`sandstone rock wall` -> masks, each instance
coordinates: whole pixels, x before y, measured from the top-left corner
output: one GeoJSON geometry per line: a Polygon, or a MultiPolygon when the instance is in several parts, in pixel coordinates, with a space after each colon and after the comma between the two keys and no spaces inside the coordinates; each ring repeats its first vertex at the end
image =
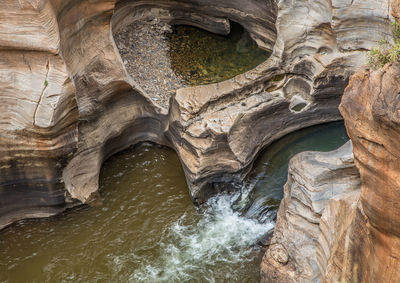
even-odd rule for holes
{"type": "Polygon", "coordinates": [[[22,217],[48,215],[65,209],[73,198],[85,203],[97,192],[99,172],[103,161],[110,155],[137,142],[148,140],[173,147],[181,159],[193,201],[200,203],[221,188],[220,184],[241,181],[250,169],[255,157],[262,148],[287,133],[311,125],[342,119],[337,108],[341,95],[350,75],[365,61],[365,49],[377,43],[379,39],[368,35],[371,30],[380,35],[389,32],[388,8],[385,1],[353,1],[349,3],[324,0],[314,1],[245,1],[211,1],[206,0],[176,1],[163,1],[65,0],[5,0],[0,3],[0,151],[0,227],[22,217]],[[271,58],[253,70],[221,83],[178,90],[167,110],[157,106],[126,71],[112,37],[112,31],[133,20],[155,14],[160,20],[197,25],[219,33],[226,33],[229,29],[229,19],[239,22],[246,28],[261,47],[272,50],[271,58]],[[362,25],[367,20],[372,28],[362,25]]]}
{"type": "Polygon", "coordinates": [[[361,208],[360,201],[360,189],[353,193],[338,195],[330,199],[321,217],[319,226],[320,232],[316,246],[316,257],[318,268],[319,282],[375,282],[361,275],[360,269],[371,270],[372,266],[359,260],[370,252],[362,246],[371,246],[372,242],[367,235],[368,232],[366,228],[367,219],[361,208]],[[360,246],[356,249],[350,244],[354,242],[358,242],[360,246]]]}
{"type": "Polygon", "coordinates": [[[58,15],[61,43],[60,48],[66,65],[74,82],[76,98],[79,110],[79,138],[76,152],[63,171],[63,178],[66,187],[72,198],[78,199],[83,202],[87,202],[91,196],[97,192],[99,173],[103,162],[111,154],[135,143],[146,140],[163,143],[163,131],[166,125],[162,120],[165,114],[158,107],[154,105],[127,74],[111,35],[111,19],[115,5],[114,1],[72,1],[60,10],[58,15]]]}
{"type": "Polygon", "coordinates": [[[78,110],[75,98],[75,91],[66,66],[59,52],[60,37],[55,13],[49,1],[17,1],[6,0],[0,2],[0,192],[0,228],[20,218],[46,216],[65,210],[65,190],[61,178],[62,170],[66,165],[68,157],[72,155],[76,148],[78,136],[77,132],[78,110]]]}
{"type": "MultiPolygon", "coordinates": [[[[352,144],[349,142],[337,150],[325,153],[311,152],[303,152],[292,158],[289,164],[288,180],[285,186],[284,196],[279,209],[274,235],[271,241],[271,245],[264,257],[261,267],[262,282],[318,282],[319,276],[316,253],[316,246],[320,233],[321,216],[323,215],[324,223],[328,223],[325,210],[332,198],[345,198],[351,194],[352,198],[359,196],[360,182],[359,175],[353,161],[352,144]],[[281,258],[288,258],[283,262],[281,258]],[[277,255],[285,255],[280,257],[277,255]]],[[[325,232],[329,233],[332,226],[325,227],[325,232]]]]}
{"type": "Polygon", "coordinates": [[[349,87],[346,89],[340,109],[345,119],[349,135],[353,141],[355,162],[360,172],[362,184],[361,195],[361,206],[359,210],[365,215],[366,221],[353,224],[366,232],[362,236],[358,235],[349,243],[349,250],[365,250],[362,254],[341,270],[345,278],[352,277],[349,268],[357,266],[361,282],[395,282],[399,280],[400,261],[398,256],[400,249],[400,203],[399,196],[400,184],[399,180],[400,172],[400,153],[399,149],[400,133],[399,99],[400,85],[398,78],[400,73],[400,64],[396,63],[378,71],[362,70],[352,77],[349,87]]]}
{"type": "Polygon", "coordinates": [[[351,4],[341,8],[340,17],[337,16],[338,10],[331,5],[330,1],[278,1],[277,6],[277,14],[276,25],[277,37],[271,58],[253,70],[221,83],[178,90],[171,104],[170,130],[167,134],[173,142],[182,161],[193,198],[200,202],[211,192],[216,192],[215,184],[220,180],[231,181],[240,180],[247,174],[257,153],[264,147],[280,137],[292,131],[320,123],[342,119],[337,110],[343,90],[348,82],[348,77],[361,65],[365,62],[365,48],[376,44],[380,37],[390,33],[388,2],[374,2],[372,8],[368,2],[351,4]],[[354,23],[353,21],[372,21],[378,37],[366,36],[372,29],[360,23],[359,40],[352,41],[351,49],[342,47],[354,23]],[[306,105],[299,111],[294,110],[300,104],[306,105]],[[374,14],[367,12],[374,10],[374,14]]]}
{"type": "MultiPolygon", "coordinates": [[[[289,198],[293,190],[289,191],[287,187],[293,188],[291,177],[286,187],[285,198],[281,205],[274,237],[274,246],[264,257],[262,272],[265,282],[297,282],[298,278],[306,282],[399,282],[399,218],[399,156],[399,99],[400,85],[398,81],[400,70],[400,63],[392,63],[379,70],[373,70],[365,67],[352,76],[343,96],[340,110],[345,120],[346,128],[354,146],[354,163],[360,175],[360,189],[347,193],[334,194],[326,204],[318,220],[313,222],[308,210],[294,210],[299,198],[289,198]],[[294,215],[300,219],[293,222],[297,225],[290,225],[294,215]],[[305,257],[298,259],[300,253],[305,257]],[[303,222],[314,228],[306,227],[303,222]]],[[[392,6],[393,17],[399,19],[399,1],[393,1],[392,6]]],[[[296,197],[303,190],[294,188],[296,197]]],[[[302,164],[308,164],[312,158],[302,160],[302,164]]],[[[307,170],[301,169],[301,174],[306,174],[307,170]]],[[[300,198],[305,203],[310,198],[300,198]]],[[[305,183],[312,184],[313,180],[305,183]]],[[[356,1],[351,2],[358,5],[356,1]]]]}

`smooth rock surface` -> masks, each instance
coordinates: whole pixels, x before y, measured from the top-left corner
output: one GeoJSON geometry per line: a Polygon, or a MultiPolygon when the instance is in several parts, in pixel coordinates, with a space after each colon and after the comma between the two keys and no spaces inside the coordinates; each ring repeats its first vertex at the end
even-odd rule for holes
{"type": "Polygon", "coordinates": [[[355,275],[353,269],[357,268],[358,282],[395,282],[399,280],[398,271],[400,267],[399,253],[400,249],[400,149],[400,131],[399,100],[400,84],[398,79],[400,74],[400,63],[385,66],[382,70],[362,70],[352,77],[350,84],[344,95],[340,109],[345,119],[348,132],[354,144],[354,150],[355,162],[360,172],[362,184],[359,213],[364,215],[364,221],[354,221],[349,228],[358,232],[347,243],[349,254],[356,253],[332,274],[341,277],[347,280],[355,275]]]}
{"type": "Polygon", "coordinates": [[[362,211],[360,204],[360,189],[349,193],[338,195],[330,199],[321,217],[319,226],[320,232],[316,246],[316,255],[320,282],[341,282],[345,281],[356,282],[363,282],[358,273],[359,266],[352,264],[354,259],[358,257],[367,250],[361,248],[357,250],[351,248],[350,242],[357,241],[364,244],[367,239],[365,231],[362,227],[366,223],[366,218],[362,211]],[[347,272],[347,277],[342,276],[347,272]]]}
{"type": "Polygon", "coordinates": [[[48,29],[54,29],[54,19],[50,18],[43,22],[39,19],[30,22],[31,17],[53,17],[47,4],[37,6],[26,3],[21,6],[12,4],[7,1],[0,4],[0,132],[0,229],[16,220],[21,218],[49,216],[62,211],[68,206],[65,199],[66,192],[61,177],[62,171],[76,147],[78,136],[77,122],[78,118],[78,110],[75,98],[75,91],[62,58],[58,54],[53,54],[58,48],[57,30],[51,33],[48,29]],[[23,25],[28,25],[33,37],[28,39],[23,25]],[[1,20],[5,15],[5,7],[9,9],[7,20],[1,20]],[[20,48],[30,48],[22,51],[16,50],[15,43],[20,48]],[[15,25],[15,33],[6,33],[11,31],[15,25]],[[6,21],[9,28],[4,27],[6,21]]]}
{"type": "MultiPolygon", "coordinates": [[[[356,185],[358,178],[354,177],[354,190],[342,193],[336,191],[323,207],[315,206],[323,209],[320,217],[316,214],[310,214],[309,209],[293,210],[297,202],[306,203],[310,198],[299,197],[298,193],[289,201],[287,187],[284,201],[281,205],[273,241],[277,239],[289,252],[289,263],[283,266],[271,256],[271,252],[266,253],[262,267],[262,274],[266,282],[395,282],[399,280],[398,270],[400,266],[399,255],[400,246],[399,235],[399,213],[400,209],[399,192],[399,156],[399,99],[400,85],[398,81],[400,70],[400,63],[392,63],[379,70],[373,70],[365,67],[352,76],[343,96],[340,110],[345,120],[346,128],[354,146],[354,163],[360,175],[358,185],[356,185]],[[287,225],[295,215],[301,220],[294,221],[295,225],[287,225]],[[296,256],[299,252],[304,256],[297,260],[296,256]],[[289,250],[293,245],[296,249],[289,250]]],[[[392,1],[392,13],[395,18],[399,19],[400,1],[392,1]]],[[[352,5],[343,1],[342,6],[347,8],[352,5]]],[[[358,5],[356,0],[350,3],[358,5]]],[[[386,11],[390,11],[389,5],[386,11]]],[[[307,160],[302,162],[308,164],[307,160]]]]}
{"type": "Polygon", "coordinates": [[[319,276],[316,254],[316,245],[320,232],[320,219],[331,198],[342,195],[359,191],[360,185],[359,175],[353,161],[352,144],[349,142],[335,151],[325,153],[315,152],[303,152],[292,158],[289,164],[288,180],[285,186],[283,199],[279,209],[274,234],[270,248],[264,256],[261,267],[262,282],[318,282],[319,276]],[[281,246],[280,250],[287,250],[289,260],[286,263],[276,257],[275,246],[281,246]]]}
{"type": "Polygon", "coordinates": [[[268,144],[288,133],[308,126],[341,119],[338,107],[341,95],[350,75],[365,62],[365,49],[377,44],[379,34],[388,34],[390,21],[386,1],[354,1],[347,5],[331,5],[331,1],[267,1],[253,0],[244,2],[223,0],[159,1],[71,0],[47,0],[29,1],[5,0],[0,5],[0,25],[0,101],[0,161],[1,227],[23,217],[35,216],[53,209],[60,211],[66,208],[72,199],[87,203],[97,193],[99,172],[104,160],[112,154],[140,141],[151,141],[175,148],[182,162],[193,202],[200,203],[226,186],[245,177],[259,151],[268,144]],[[116,47],[112,33],[138,19],[155,19],[172,23],[192,24],[220,34],[229,32],[229,19],[239,23],[246,28],[259,46],[272,51],[272,57],[256,68],[232,79],[220,83],[177,90],[168,110],[157,106],[127,72],[116,47]],[[378,37],[369,36],[373,31],[378,37]]]}
{"type": "MultiPolygon", "coordinates": [[[[376,38],[368,36],[363,32],[357,33],[363,39],[353,41],[353,48],[344,50],[338,43],[341,39],[342,33],[337,33],[333,27],[334,11],[328,1],[306,2],[279,1],[276,24],[277,38],[271,58],[253,70],[227,81],[211,85],[179,89],[172,102],[170,114],[170,132],[166,134],[172,141],[182,161],[194,201],[201,202],[211,193],[216,191],[216,183],[223,181],[233,182],[241,179],[245,176],[258,152],[273,141],[289,132],[311,125],[341,119],[336,107],[339,103],[341,94],[348,82],[348,78],[365,60],[365,43],[376,45],[376,38]],[[302,106],[296,111],[298,104],[302,106]]],[[[344,19],[344,14],[352,19],[354,11],[362,8],[363,18],[385,24],[375,26],[382,35],[389,34],[389,14],[383,3],[374,3],[379,15],[375,18],[367,12],[370,7],[368,3],[354,5],[350,5],[335,23],[344,30],[352,28],[352,22],[344,19]]]]}

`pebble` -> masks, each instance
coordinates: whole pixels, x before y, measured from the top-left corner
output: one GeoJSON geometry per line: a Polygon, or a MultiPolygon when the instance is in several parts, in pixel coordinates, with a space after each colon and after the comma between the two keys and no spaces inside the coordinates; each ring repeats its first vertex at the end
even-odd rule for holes
{"type": "Polygon", "coordinates": [[[172,69],[169,52],[170,48],[166,33],[172,32],[171,26],[156,19],[150,22],[142,21],[135,22],[125,27],[115,34],[114,38],[122,58],[127,71],[149,96],[154,102],[167,109],[168,109],[170,96],[178,89],[186,86],[183,80],[176,75],[172,69]]]}

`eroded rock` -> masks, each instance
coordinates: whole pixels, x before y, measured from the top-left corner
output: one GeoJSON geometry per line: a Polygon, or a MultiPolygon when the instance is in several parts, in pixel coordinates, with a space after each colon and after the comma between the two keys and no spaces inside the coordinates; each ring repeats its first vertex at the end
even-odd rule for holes
{"type": "Polygon", "coordinates": [[[365,49],[376,44],[378,39],[369,35],[370,25],[377,34],[390,33],[388,11],[382,2],[370,1],[354,1],[347,5],[333,5],[327,0],[307,2],[250,0],[244,6],[242,1],[209,0],[191,1],[117,1],[112,0],[82,1],[41,0],[35,1],[5,0],[0,5],[0,17],[8,19],[0,23],[0,45],[1,53],[0,76],[1,98],[0,129],[1,133],[0,182],[2,217],[0,227],[30,214],[23,208],[35,206],[39,211],[46,211],[51,207],[57,207],[57,211],[63,210],[69,197],[86,203],[98,189],[98,177],[102,163],[110,155],[140,141],[151,141],[173,147],[181,159],[193,201],[200,203],[219,190],[224,184],[242,180],[250,169],[256,155],[263,147],[290,132],[307,126],[342,119],[337,109],[343,89],[354,70],[365,62],[365,49]],[[229,19],[241,24],[260,47],[273,51],[270,59],[248,72],[221,83],[178,90],[168,110],[158,106],[127,72],[113,40],[112,33],[137,19],[156,19],[171,23],[192,24],[220,34],[229,32],[229,19]],[[29,200],[11,197],[12,193],[24,195],[27,190],[32,196],[29,200]],[[30,37],[20,32],[23,27],[31,28],[30,37]],[[20,210],[16,217],[10,215],[20,210]],[[300,110],[295,106],[303,103],[300,110]],[[39,201],[34,206],[32,199],[39,201]]]}
{"type": "Polygon", "coordinates": [[[277,262],[283,265],[287,264],[289,257],[287,252],[285,248],[280,244],[275,244],[269,248],[269,253],[272,258],[277,262]]]}
{"type": "Polygon", "coordinates": [[[0,6],[0,195],[0,229],[16,220],[23,218],[49,216],[63,211],[68,205],[65,198],[66,192],[61,176],[63,169],[76,149],[78,137],[78,109],[75,97],[75,90],[62,57],[57,54],[59,47],[59,36],[55,14],[49,1],[1,1],[0,6]]]}
{"type": "Polygon", "coordinates": [[[275,247],[282,252],[276,253],[275,248],[265,254],[261,266],[262,282],[317,282],[319,278],[316,253],[316,243],[320,234],[320,225],[321,217],[329,202],[334,197],[359,193],[360,183],[359,175],[353,161],[352,144],[349,142],[337,150],[325,153],[313,152],[303,152],[292,158],[289,164],[288,180],[285,186],[283,199],[279,209],[273,238],[271,242],[271,247],[275,247]],[[287,265],[277,267],[272,261],[287,265]],[[288,262],[283,256],[286,249],[288,256],[288,262]]]}
{"type": "MultiPolygon", "coordinates": [[[[398,273],[400,265],[398,258],[399,245],[398,216],[400,209],[398,200],[399,152],[399,133],[398,104],[400,88],[398,81],[400,70],[400,63],[392,63],[380,70],[362,69],[352,76],[344,94],[340,108],[343,115],[348,133],[354,145],[354,163],[360,175],[359,189],[343,193],[335,192],[330,200],[322,206],[322,214],[310,214],[308,210],[293,210],[291,203],[307,203],[308,198],[298,197],[298,193],[289,202],[287,190],[279,212],[274,238],[287,248],[290,260],[286,266],[274,266],[269,253],[265,255],[262,267],[265,282],[311,282],[395,282],[399,280],[398,273]],[[291,246],[299,247],[303,251],[307,245],[310,252],[305,259],[296,260],[296,250],[289,250],[291,246]],[[304,238],[304,234],[311,235],[313,219],[309,216],[316,216],[314,223],[315,233],[313,237],[304,238]],[[296,226],[287,224],[294,215],[305,219],[295,221],[296,226]],[[296,231],[305,242],[301,243],[292,231],[296,231]],[[296,281],[297,274],[310,274],[300,279],[296,281]],[[284,236],[293,235],[292,239],[284,236]],[[301,223],[307,223],[308,227],[301,223]]],[[[399,1],[394,1],[392,6],[394,17],[398,19],[399,1]]],[[[350,7],[349,3],[341,3],[342,7],[350,7]]]]}
{"type": "MultiPolygon", "coordinates": [[[[362,70],[352,77],[349,86],[345,92],[340,109],[345,119],[348,132],[354,144],[354,150],[355,162],[360,172],[362,184],[360,206],[357,213],[364,221],[354,221],[349,226],[349,231],[355,231],[348,240],[345,255],[349,254],[347,261],[336,267],[328,264],[327,271],[331,271],[327,280],[340,276],[346,280],[353,278],[356,270],[358,282],[394,282],[399,279],[398,272],[400,265],[398,254],[400,250],[400,220],[399,216],[400,206],[399,196],[400,184],[399,178],[400,174],[399,150],[400,132],[399,127],[400,119],[399,112],[400,108],[399,103],[400,83],[399,85],[400,66],[398,62],[387,66],[381,70],[362,70]]],[[[339,261],[340,256],[334,260],[339,261]]]]}
{"type": "MultiPolygon", "coordinates": [[[[327,1],[318,1],[309,6],[305,3],[297,3],[293,5],[291,1],[279,1],[276,24],[277,38],[271,58],[253,70],[227,81],[211,85],[179,89],[172,102],[170,120],[170,131],[166,134],[172,140],[176,150],[181,157],[193,199],[201,203],[210,193],[216,191],[214,184],[222,180],[228,182],[240,181],[246,174],[259,150],[282,136],[297,129],[325,122],[342,119],[336,108],[340,102],[340,96],[347,84],[349,76],[365,61],[364,46],[369,39],[373,45],[376,39],[361,32],[362,40],[353,42],[354,46],[345,49],[339,44],[342,33],[337,33],[335,27],[344,30],[350,29],[350,22],[344,20],[344,14],[351,18],[357,9],[370,9],[369,4],[350,5],[342,10],[340,20],[333,17],[336,12],[327,1]],[[313,12],[302,13],[306,10],[313,12]],[[335,19],[335,26],[331,23],[335,19]]],[[[379,17],[369,19],[386,25],[376,25],[382,35],[390,32],[388,12],[381,3],[375,3],[379,17]]],[[[369,13],[360,17],[366,21],[369,17],[369,13]]]]}

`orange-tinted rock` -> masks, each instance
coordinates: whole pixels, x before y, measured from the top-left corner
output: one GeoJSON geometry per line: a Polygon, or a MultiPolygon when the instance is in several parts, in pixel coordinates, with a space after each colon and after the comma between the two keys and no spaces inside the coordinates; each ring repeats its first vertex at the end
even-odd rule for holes
{"type": "MultiPolygon", "coordinates": [[[[289,198],[288,185],[295,192],[295,187],[289,178],[285,191],[285,197],[279,210],[276,229],[272,241],[283,245],[289,253],[289,262],[285,265],[280,264],[271,256],[271,252],[267,251],[262,264],[262,274],[264,282],[399,282],[400,259],[399,255],[400,245],[400,159],[400,64],[396,63],[375,71],[364,69],[352,76],[344,94],[340,108],[350,137],[354,146],[354,161],[360,174],[361,189],[348,193],[333,195],[324,208],[318,221],[308,221],[310,213],[306,210],[294,212],[293,208],[300,198],[289,198]],[[313,261],[319,267],[310,272],[313,261]],[[298,221],[289,221],[293,217],[298,217],[298,221]],[[315,234],[317,238],[303,236],[315,234]],[[311,253],[303,252],[306,246],[311,253]],[[305,258],[297,257],[300,252],[305,258]]],[[[359,5],[368,4],[364,1],[332,1],[332,7],[345,13],[359,5]]],[[[392,1],[392,14],[399,20],[400,1],[392,1]]],[[[374,1],[370,5],[374,3],[384,9],[390,10],[390,2],[374,1]]],[[[300,168],[309,161],[303,160],[300,168]]],[[[299,173],[306,174],[303,168],[299,173]]],[[[376,36],[373,31],[370,36],[376,36]]],[[[342,14],[336,18],[343,18],[342,14]]]]}
{"type": "Polygon", "coordinates": [[[367,233],[350,243],[355,250],[362,249],[368,251],[353,264],[357,265],[363,281],[372,282],[394,282],[399,279],[398,270],[400,270],[400,177],[400,83],[399,79],[400,73],[400,65],[397,63],[376,71],[368,70],[361,71],[352,77],[349,86],[345,92],[340,109],[346,123],[346,127],[354,145],[355,162],[360,172],[362,184],[361,197],[361,204],[368,221],[365,227],[367,233]],[[367,242],[365,246],[360,246],[360,242],[367,242]]]}
{"type": "Polygon", "coordinates": [[[355,202],[358,198],[360,185],[358,172],[354,165],[351,142],[349,142],[337,150],[325,153],[315,152],[303,152],[292,158],[289,164],[288,180],[285,186],[284,196],[278,212],[274,235],[271,241],[271,245],[264,257],[261,266],[261,272],[262,282],[317,282],[320,274],[318,268],[317,248],[316,244],[321,232],[320,220],[324,218],[326,208],[334,198],[342,198],[349,195],[355,195],[355,202]]]}

